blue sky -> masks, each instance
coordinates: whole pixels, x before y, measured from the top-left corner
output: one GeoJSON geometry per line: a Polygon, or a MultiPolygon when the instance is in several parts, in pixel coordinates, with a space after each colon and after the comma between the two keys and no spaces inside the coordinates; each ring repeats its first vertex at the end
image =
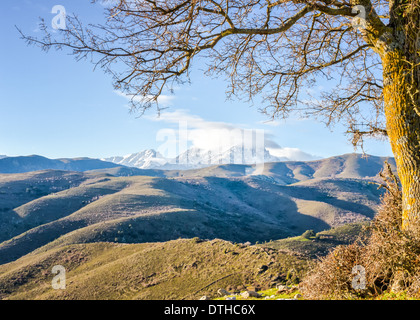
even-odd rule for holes
{"type": "MultiPolygon", "coordinates": [[[[141,117],[128,111],[126,98],[113,89],[110,77],[99,69],[94,72],[90,61],[77,61],[65,51],[57,52],[53,50],[47,53],[33,46],[28,47],[20,37],[15,25],[28,35],[36,35],[40,16],[49,24],[55,15],[50,12],[54,5],[63,5],[68,13],[75,13],[86,23],[102,21],[102,7],[98,4],[93,5],[87,0],[63,0],[59,2],[46,0],[2,0],[2,9],[0,13],[0,42],[3,46],[0,52],[0,153],[11,156],[37,154],[52,158],[84,156],[98,158],[132,153],[149,148],[158,149],[162,142],[157,140],[158,133],[165,129],[176,130],[178,126],[173,120],[175,115],[188,121],[197,120],[200,125],[192,125],[191,129],[203,132],[209,128],[221,127],[264,130],[269,140],[290,151],[300,151],[319,157],[325,157],[354,152],[353,146],[349,143],[343,126],[335,126],[332,131],[314,120],[292,118],[265,123],[269,119],[258,111],[258,105],[250,106],[247,102],[225,100],[225,82],[204,77],[196,68],[192,73],[192,84],[176,88],[174,96],[163,98],[162,104],[168,107],[161,119],[157,119],[156,110],[152,109],[141,117]]],[[[365,144],[365,152],[386,157],[392,155],[388,142],[371,140],[365,144]]],[[[204,135],[197,134],[190,144],[198,146],[206,143],[204,135]]]]}

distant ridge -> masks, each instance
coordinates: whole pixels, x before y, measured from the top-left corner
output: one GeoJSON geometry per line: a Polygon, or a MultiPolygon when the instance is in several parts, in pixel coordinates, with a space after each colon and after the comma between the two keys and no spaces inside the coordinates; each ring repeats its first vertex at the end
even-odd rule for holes
{"type": "Polygon", "coordinates": [[[59,159],[51,159],[37,155],[31,155],[29,156],[5,157],[0,159],[0,173],[21,173],[51,169],[55,170],[78,171],[85,171],[121,167],[115,163],[103,161],[98,159],[84,158],[79,158],[69,159],[65,158],[59,159]]]}
{"type": "MultiPolygon", "coordinates": [[[[380,157],[355,153],[336,156],[323,159],[307,161],[294,161],[267,156],[267,160],[262,167],[263,172],[256,172],[256,164],[234,164],[230,163],[206,164],[197,160],[194,164],[182,166],[181,162],[173,164],[169,163],[154,167],[147,164],[156,162],[152,159],[143,159],[141,155],[149,157],[162,159],[158,153],[152,150],[146,151],[121,158],[94,159],[85,157],[52,159],[37,155],[10,157],[0,158],[0,173],[22,173],[45,170],[58,170],[84,172],[89,171],[100,171],[116,176],[132,176],[141,175],[165,177],[184,176],[221,176],[225,177],[259,175],[270,177],[287,184],[314,178],[360,178],[375,177],[383,167],[383,164],[387,159],[395,171],[395,160],[391,157],[380,157]],[[146,165],[138,165],[142,163],[146,165]]],[[[201,153],[197,150],[196,154],[201,153]]]]}

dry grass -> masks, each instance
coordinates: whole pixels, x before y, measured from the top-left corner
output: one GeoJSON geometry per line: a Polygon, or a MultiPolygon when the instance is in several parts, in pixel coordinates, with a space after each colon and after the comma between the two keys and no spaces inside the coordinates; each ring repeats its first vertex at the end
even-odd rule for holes
{"type": "Polygon", "coordinates": [[[104,243],[92,243],[61,246],[43,252],[31,253],[13,262],[0,266],[0,299],[41,299],[45,300],[58,299],[67,299],[82,300],[91,299],[104,300],[109,299],[116,300],[139,299],[145,300],[188,299],[197,299],[204,295],[216,298],[218,288],[226,288],[229,292],[242,291],[252,286],[256,290],[272,288],[277,283],[293,283],[294,279],[298,280],[306,272],[310,262],[269,249],[233,243],[217,239],[209,241],[195,239],[181,239],[159,243],[126,244],[104,243]],[[63,265],[66,269],[66,290],[54,290],[51,286],[53,275],[51,271],[54,265],[63,265]]]}
{"type": "Polygon", "coordinates": [[[380,298],[391,293],[404,293],[404,298],[420,298],[420,239],[417,232],[402,230],[401,225],[401,193],[398,181],[387,164],[381,174],[385,182],[384,186],[387,190],[382,199],[382,203],[377,215],[368,228],[369,230],[368,236],[362,238],[350,245],[337,247],[318,263],[304,280],[301,286],[305,298],[312,299],[344,299],[367,298],[380,298]],[[361,289],[353,284],[356,274],[351,271],[357,264],[365,269],[365,287],[361,289]]]}

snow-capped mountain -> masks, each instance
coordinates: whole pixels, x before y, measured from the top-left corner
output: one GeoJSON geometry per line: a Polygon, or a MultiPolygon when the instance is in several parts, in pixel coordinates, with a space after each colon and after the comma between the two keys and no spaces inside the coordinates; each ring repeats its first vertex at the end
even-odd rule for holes
{"type": "Polygon", "coordinates": [[[197,168],[217,164],[213,160],[213,153],[211,150],[207,150],[195,147],[192,147],[179,155],[175,158],[171,160],[171,164],[188,165],[193,168],[197,168]]]}
{"type": "Polygon", "coordinates": [[[166,158],[157,151],[150,149],[124,156],[118,156],[100,159],[122,165],[144,169],[188,169],[199,168],[221,164],[252,164],[266,162],[270,162],[285,161],[289,159],[272,156],[267,149],[256,150],[255,148],[248,148],[238,145],[225,150],[209,150],[193,147],[187,150],[174,158],[166,158]]]}
{"type": "Polygon", "coordinates": [[[205,166],[223,164],[250,164],[268,162],[272,162],[288,160],[287,158],[281,158],[271,155],[267,149],[256,150],[255,148],[245,148],[239,144],[238,146],[234,146],[226,150],[209,150],[197,148],[192,148],[181,154],[175,158],[175,162],[179,164],[187,164],[192,167],[196,167],[196,168],[205,166]]]}
{"type": "Polygon", "coordinates": [[[121,165],[139,168],[143,169],[158,168],[168,163],[168,159],[164,158],[160,153],[152,149],[148,149],[143,151],[124,156],[118,156],[106,158],[101,159],[101,160],[115,163],[121,165]]]}
{"type": "Polygon", "coordinates": [[[221,163],[251,164],[267,162],[287,161],[287,158],[281,158],[271,155],[269,151],[265,148],[258,149],[254,148],[246,148],[240,145],[234,146],[225,151],[215,155],[215,160],[216,164],[221,163]]]}

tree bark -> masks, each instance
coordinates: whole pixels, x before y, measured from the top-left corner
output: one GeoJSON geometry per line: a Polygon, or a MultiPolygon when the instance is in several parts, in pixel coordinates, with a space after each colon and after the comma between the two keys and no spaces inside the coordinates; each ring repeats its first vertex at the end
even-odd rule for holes
{"type": "Polygon", "coordinates": [[[420,126],[419,75],[419,30],[418,7],[408,13],[403,5],[406,1],[395,1],[392,8],[390,24],[393,30],[394,43],[382,55],[384,87],[384,101],[387,131],[397,166],[398,175],[401,182],[403,202],[402,227],[405,231],[411,229],[417,233],[420,231],[420,126]]]}
{"type": "Polygon", "coordinates": [[[383,60],[384,72],[384,88],[385,114],[387,121],[387,131],[397,166],[398,173],[401,183],[403,198],[403,207],[402,220],[403,228],[405,229],[411,226],[419,225],[420,209],[420,147],[419,143],[420,125],[420,117],[415,110],[420,107],[413,104],[410,97],[410,88],[411,84],[408,78],[409,76],[410,65],[405,60],[400,51],[386,53],[383,60]]]}

